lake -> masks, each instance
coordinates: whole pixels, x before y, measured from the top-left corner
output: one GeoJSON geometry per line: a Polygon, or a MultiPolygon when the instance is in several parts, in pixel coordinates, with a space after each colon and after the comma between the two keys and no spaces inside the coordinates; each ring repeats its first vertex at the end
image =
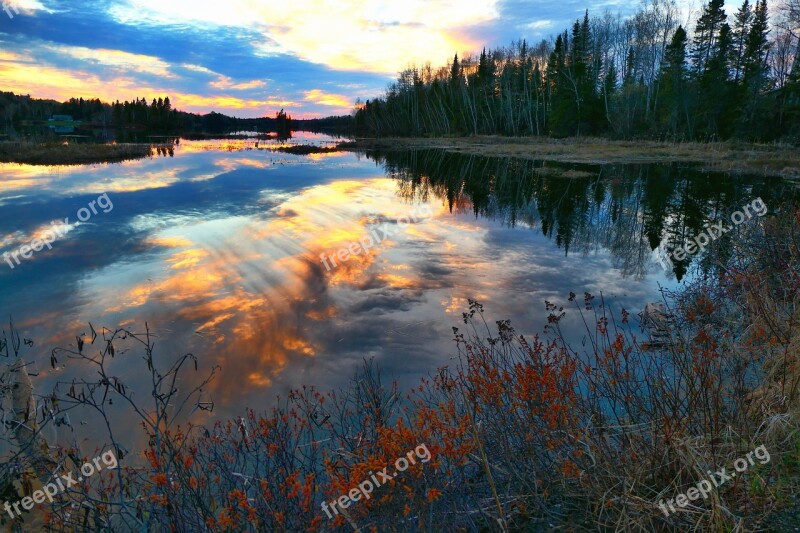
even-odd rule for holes
{"type": "MultiPolygon", "coordinates": [[[[675,289],[714,258],[706,253],[672,265],[666,254],[705,227],[759,197],[772,210],[797,199],[796,187],[776,179],[711,174],[678,165],[585,166],[475,157],[429,151],[357,154],[342,152],[296,156],[262,150],[270,143],[251,141],[186,141],[151,158],[119,164],[59,167],[0,164],[0,252],[10,253],[50,230],[62,236],[18,263],[5,258],[0,265],[0,315],[35,343],[26,354],[38,393],[92,371],[63,357],[51,368],[50,350],[75,344],[75,337],[104,326],[144,332],[146,323],[155,342],[156,364],[166,367],[181,353],[198,355],[200,371],[178,383],[186,389],[214,364],[222,367],[218,376],[204,391],[204,398],[215,403],[213,412],[194,413],[200,421],[238,416],[247,407],[265,411],[291,389],[310,384],[327,391],[345,384],[365,359],[373,358],[404,389],[453,360],[453,326],[460,326],[470,298],[485,305],[487,320],[511,319],[518,331],[534,335],[547,323],[546,300],[565,305],[569,292],[602,294],[612,307],[638,313],[646,303],[660,300],[659,288],[675,289]]],[[[123,344],[110,371],[146,398],[148,391],[140,350],[123,344]]],[[[561,325],[579,343],[584,326],[574,311],[561,325]]],[[[304,133],[293,141],[328,146],[335,139],[304,133]]],[[[713,253],[726,251],[723,237],[713,253]]],[[[80,437],[92,430],[76,426],[80,437]]]]}

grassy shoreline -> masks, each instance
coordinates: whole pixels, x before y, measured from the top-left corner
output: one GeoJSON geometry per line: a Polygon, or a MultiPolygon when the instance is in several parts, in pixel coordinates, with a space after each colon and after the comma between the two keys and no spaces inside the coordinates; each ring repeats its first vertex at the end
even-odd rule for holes
{"type": "Polygon", "coordinates": [[[146,143],[97,144],[91,143],[66,143],[0,142],[0,163],[12,163],[38,165],[77,165],[97,163],[110,163],[149,157],[157,145],[146,143]]]}
{"type": "MultiPolygon", "coordinates": [[[[86,143],[76,144],[53,143],[14,142],[0,142],[0,163],[11,163],[37,165],[77,165],[101,163],[113,163],[150,157],[157,148],[165,149],[173,147],[169,144],[133,143],[103,144],[86,143]]],[[[342,150],[338,146],[324,147],[301,144],[296,145],[272,147],[266,146],[260,149],[296,155],[305,155],[336,152],[342,150]]],[[[230,139],[239,139],[237,136],[230,139]]]]}
{"type": "Polygon", "coordinates": [[[800,179],[800,150],[790,145],[723,142],[713,143],[676,143],[652,141],[624,141],[596,138],[579,138],[559,139],[528,137],[516,137],[478,136],[455,138],[397,138],[359,139],[352,143],[345,143],[342,148],[356,151],[373,149],[394,150],[421,149],[441,149],[445,151],[484,156],[507,157],[542,160],[566,163],[589,164],[685,163],[699,164],[705,170],[800,179]]]}

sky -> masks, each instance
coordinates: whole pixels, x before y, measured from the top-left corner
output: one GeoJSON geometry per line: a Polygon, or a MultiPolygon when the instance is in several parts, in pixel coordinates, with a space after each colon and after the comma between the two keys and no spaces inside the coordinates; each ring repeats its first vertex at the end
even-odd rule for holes
{"type": "Polygon", "coordinates": [[[534,42],[567,28],[589,6],[593,15],[607,10],[627,14],[638,8],[638,2],[619,0],[490,0],[468,1],[446,0],[167,0],[1,0],[6,12],[0,11],[0,90],[63,101],[71,97],[96,98],[109,102],[169,96],[174,108],[197,113],[219,112],[240,118],[272,116],[282,107],[295,118],[310,118],[351,113],[356,100],[379,96],[402,68],[412,64],[442,65],[456,53],[472,52],[487,46],[505,45],[522,37],[534,42]]]}

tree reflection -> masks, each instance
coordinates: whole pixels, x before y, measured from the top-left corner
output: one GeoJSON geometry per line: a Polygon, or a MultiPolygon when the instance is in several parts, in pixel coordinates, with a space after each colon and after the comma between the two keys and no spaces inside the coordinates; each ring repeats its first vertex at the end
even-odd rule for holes
{"type": "Polygon", "coordinates": [[[670,260],[663,263],[679,281],[685,276],[693,262],[708,270],[728,249],[727,243],[735,232],[724,235],[706,252],[678,261],[671,257],[674,250],[684,246],[713,222],[730,219],[730,215],[760,196],[772,212],[797,200],[796,188],[777,179],[716,174],[673,164],[579,166],[510,158],[493,158],[444,152],[439,150],[413,150],[409,151],[370,151],[366,155],[385,166],[389,175],[399,179],[400,195],[409,201],[426,200],[432,195],[447,202],[452,213],[471,211],[478,217],[500,220],[511,226],[527,226],[538,229],[567,254],[585,254],[602,249],[608,250],[622,275],[642,279],[653,266],[653,251],[670,260]]]}

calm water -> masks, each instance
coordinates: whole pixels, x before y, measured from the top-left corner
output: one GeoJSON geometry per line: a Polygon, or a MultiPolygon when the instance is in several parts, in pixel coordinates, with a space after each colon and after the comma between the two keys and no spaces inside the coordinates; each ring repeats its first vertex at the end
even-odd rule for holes
{"type": "MultiPolygon", "coordinates": [[[[760,196],[772,210],[795,199],[794,189],[781,181],[709,175],[678,166],[578,167],[450,155],[433,152],[358,155],[352,153],[294,156],[255,150],[253,142],[182,142],[171,155],[120,164],[51,168],[0,164],[0,252],[12,252],[50,227],[51,220],[70,218],[64,237],[13,268],[0,262],[0,317],[12,317],[24,336],[36,341],[28,356],[39,392],[89,370],[68,362],[51,369],[49,355],[52,347],[68,345],[89,326],[125,327],[142,332],[146,321],[156,338],[156,360],[162,366],[186,351],[200,356],[201,369],[220,364],[221,373],[204,394],[217,405],[211,418],[239,415],[245,406],[267,410],[277,395],[306,383],[327,389],[344,384],[365,358],[373,358],[405,388],[446,363],[454,353],[451,327],[458,326],[470,298],[483,302],[490,320],[510,318],[519,331],[535,333],[547,322],[543,301],[565,302],[569,291],[602,293],[615,305],[638,313],[645,303],[659,300],[658,286],[672,287],[698,264],[670,265],[657,259],[704,225],[760,196]],[[371,235],[374,246],[327,270],[319,256],[332,256],[371,235]],[[105,193],[114,207],[76,224],[80,210],[105,193]]],[[[144,385],[140,351],[114,359],[111,371],[134,388],[144,385]]],[[[562,324],[578,336],[576,314],[562,324]]],[[[331,139],[315,135],[314,142],[324,144],[331,139]]],[[[180,384],[188,388],[194,374],[180,384]]]]}

